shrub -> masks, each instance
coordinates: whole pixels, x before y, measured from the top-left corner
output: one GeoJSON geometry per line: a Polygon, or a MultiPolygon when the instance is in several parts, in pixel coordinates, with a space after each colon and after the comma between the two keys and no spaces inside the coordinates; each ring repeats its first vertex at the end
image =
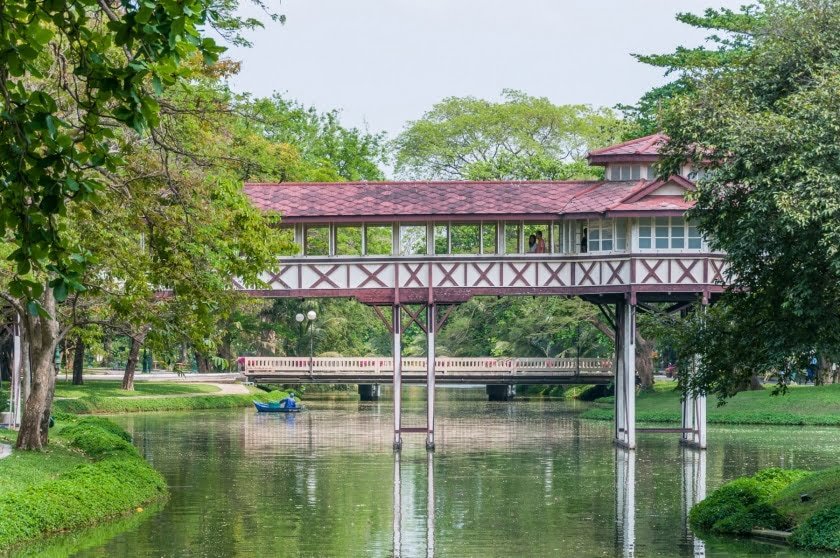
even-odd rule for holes
{"type": "Polygon", "coordinates": [[[835,505],[817,512],[794,530],[789,542],[795,546],[812,550],[823,550],[840,551],[840,505],[835,505]]]}
{"type": "Polygon", "coordinates": [[[720,533],[743,534],[757,527],[769,529],[782,529],[790,527],[792,520],[770,504],[770,500],[792,483],[803,478],[810,473],[804,471],[774,468],[759,471],[755,476],[736,479],[722,486],[692,509],[689,517],[692,528],[699,530],[720,533]]]}

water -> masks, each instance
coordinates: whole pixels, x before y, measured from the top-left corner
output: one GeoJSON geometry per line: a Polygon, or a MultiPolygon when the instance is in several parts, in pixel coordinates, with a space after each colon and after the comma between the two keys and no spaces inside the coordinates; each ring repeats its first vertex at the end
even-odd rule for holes
{"type": "MultiPolygon", "coordinates": [[[[258,415],[252,410],[149,414],[119,417],[146,458],[165,475],[171,487],[171,499],[157,507],[110,525],[51,540],[25,550],[28,555],[196,557],[253,556],[504,556],[596,557],[601,556],[810,556],[778,545],[725,539],[697,539],[685,525],[689,505],[727,480],[769,466],[819,468],[838,465],[840,429],[818,428],[713,427],[707,453],[679,449],[675,435],[640,435],[636,453],[617,450],[611,445],[611,424],[576,419],[582,404],[547,401],[485,402],[480,391],[442,390],[438,408],[437,452],[426,453],[422,434],[405,434],[403,452],[395,455],[391,448],[391,403],[316,402],[300,415],[258,415]]],[[[405,426],[424,424],[424,402],[417,400],[405,402],[405,426]]]]}

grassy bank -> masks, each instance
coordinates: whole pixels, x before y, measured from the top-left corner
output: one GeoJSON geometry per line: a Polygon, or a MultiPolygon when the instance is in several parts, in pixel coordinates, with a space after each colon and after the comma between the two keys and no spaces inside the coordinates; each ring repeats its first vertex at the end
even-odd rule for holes
{"type": "Polygon", "coordinates": [[[158,397],[104,396],[94,394],[72,399],[63,399],[54,401],[54,410],[62,412],[80,414],[106,414],[140,412],[234,408],[251,406],[254,400],[266,402],[271,401],[277,401],[286,397],[286,392],[276,391],[268,393],[253,389],[249,394],[191,395],[162,395],[158,397]]]}
{"type": "MultiPolygon", "coordinates": [[[[82,418],[64,417],[63,425],[52,432],[50,445],[45,452],[15,452],[0,461],[0,549],[49,534],[94,525],[105,520],[132,512],[139,513],[144,505],[164,497],[167,491],[163,477],[148,465],[131,443],[129,435],[113,423],[105,419],[93,417],[82,418]]],[[[7,434],[6,442],[13,441],[7,434]]]]}
{"type": "MultiPolygon", "coordinates": [[[[727,424],[789,425],[814,425],[831,426],[840,425],[840,384],[814,387],[791,387],[785,395],[772,395],[770,388],[764,390],[743,392],[730,399],[724,406],[718,408],[716,398],[710,397],[708,403],[708,423],[727,424]]],[[[674,382],[658,382],[654,391],[638,394],[636,404],[636,420],[644,422],[678,423],[680,419],[680,395],[674,382]]],[[[596,399],[596,407],[581,414],[583,418],[602,420],[613,420],[613,397],[596,399]]]]}
{"type": "Polygon", "coordinates": [[[791,533],[788,542],[794,546],[810,550],[840,551],[840,467],[813,473],[804,471],[773,469],[764,470],[751,477],[745,477],[734,480],[720,487],[692,509],[690,515],[691,526],[695,530],[722,534],[745,535],[756,529],[787,531],[791,533]]]}
{"type": "Polygon", "coordinates": [[[55,398],[105,397],[167,396],[197,394],[211,394],[220,392],[218,387],[212,384],[177,382],[136,382],[133,391],[122,390],[120,381],[102,380],[90,381],[81,386],[73,385],[70,381],[58,380],[56,383],[55,398]]]}

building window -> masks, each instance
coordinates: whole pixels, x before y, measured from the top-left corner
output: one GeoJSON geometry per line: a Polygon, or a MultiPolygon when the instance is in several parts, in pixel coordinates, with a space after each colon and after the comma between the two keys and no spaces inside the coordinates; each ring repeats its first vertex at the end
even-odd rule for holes
{"type": "Polygon", "coordinates": [[[285,256],[296,256],[300,254],[300,247],[296,237],[294,226],[281,226],[279,230],[280,237],[283,244],[280,255],[285,256]]]}
{"type": "Polygon", "coordinates": [[[614,239],[613,222],[608,220],[600,220],[596,221],[589,221],[587,228],[588,252],[607,251],[612,251],[614,247],[614,239]]]}
{"type": "Polygon", "coordinates": [[[517,254],[521,252],[520,241],[520,237],[521,227],[519,223],[505,223],[504,229],[505,243],[505,254],[517,254]]]}
{"type": "Polygon", "coordinates": [[[620,181],[637,180],[644,178],[651,180],[656,180],[656,174],[654,165],[623,164],[609,165],[609,179],[613,181],[620,181]]]}
{"type": "Polygon", "coordinates": [[[416,225],[401,225],[399,228],[399,235],[400,255],[425,255],[427,252],[427,226],[418,224],[416,225]]]}
{"type": "Polygon", "coordinates": [[[682,217],[658,217],[654,218],[639,218],[639,249],[675,249],[679,250],[686,249],[698,250],[702,248],[702,238],[695,224],[687,221],[682,217]]]}
{"type": "Polygon", "coordinates": [[[393,251],[393,228],[390,223],[385,225],[365,225],[365,255],[391,255],[393,251]]]}
{"type": "Polygon", "coordinates": [[[362,227],[357,225],[340,225],[335,227],[335,254],[342,256],[362,256],[362,227]]]}
{"type": "Polygon", "coordinates": [[[305,227],[305,255],[310,256],[326,256],[330,254],[329,231],[330,229],[328,225],[314,225],[305,227]]]}
{"type": "Polygon", "coordinates": [[[491,223],[482,223],[482,254],[496,254],[497,236],[497,224],[493,222],[491,223]]]}
{"type": "Polygon", "coordinates": [[[480,224],[453,224],[451,227],[451,254],[480,254],[480,224]]]}

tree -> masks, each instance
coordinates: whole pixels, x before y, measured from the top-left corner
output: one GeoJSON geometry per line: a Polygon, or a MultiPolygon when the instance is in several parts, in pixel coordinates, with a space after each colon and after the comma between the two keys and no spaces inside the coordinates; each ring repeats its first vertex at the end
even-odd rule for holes
{"type": "Polygon", "coordinates": [[[410,122],[393,143],[396,172],[406,177],[424,179],[513,180],[533,179],[546,180],[599,177],[603,171],[588,166],[583,159],[589,150],[613,143],[620,137],[622,124],[609,109],[594,109],[585,105],[554,105],[548,99],[532,97],[518,91],[505,90],[500,103],[468,97],[462,98],[450,97],[437,104],[419,120],[410,122]]]}
{"type": "Polygon", "coordinates": [[[52,359],[56,346],[68,330],[58,325],[57,307],[75,293],[84,291],[83,279],[92,256],[67,235],[68,213],[75,204],[97,202],[109,181],[108,175],[117,172],[123,163],[120,133],[129,130],[145,135],[159,123],[159,93],[183,79],[192,70],[184,62],[197,53],[210,63],[224,49],[201,31],[210,28],[235,41],[243,41],[238,31],[259,25],[257,21],[236,16],[237,2],[228,0],[149,1],[112,3],[108,0],[92,0],[36,2],[19,0],[4,3],[0,12],[0,92],[3,107],[0,117],[0,239],[13,249],[8,257],[15,269],[4,275],[0,296],[18,312],[31,357],[32,389],[25,406],[17,446],[23,449],[39,449],[47,443],[54,378],[52,359]]]}
{"type": "MultiPolygon", "coordinates": [[[[665,150],[667,171],[688,160],[705,169],[705,177],[699,181],[695,208],[691,213],[714,249],[726,251],[731,286],[718,307],[696,315],[681,338],[682,355],[695,354],[702,356],[697,376],[682,379],[693,389],[710,390],[725,398],[753,374],[768,371],[789,371],[803,368],[812,354],[832,354],[840,344],[840,99],[840,4],[835,0],[793,0],[765,4],[750,51],[735,62],[697,74],[692,92],[674,102],[662,115],[663,129],[671,138],[665,150]]],[[[790,374],[780,374],[782,388],[790,374]]]]}
{"type": "Polygon", "coordinates": [[[712,43],[713,48],[699,47],[692,48],[678,47],[675,52],[664,54],[632,54],[640,62],[665,69],[665,75],[676,74],[677,78],[672,82],[652,89],[643,95],[636,105],[619,105],[615,107],[622,112],[628,125],[623,139],[631,139],[656,133],[661,130],[658,118],[674,99],[693,91],[695,81],[691,78],[699,73],[714,71],[725,66],[735,66],[745,60],[752,47],[755,35],[759,29],[763,12],[755,5],[745,5],[738,11],[727,9],[707,9],[703,15],[680,13],[676,15],[677,20],[693,27],[715,32],[706,39],[712,43]]]}

